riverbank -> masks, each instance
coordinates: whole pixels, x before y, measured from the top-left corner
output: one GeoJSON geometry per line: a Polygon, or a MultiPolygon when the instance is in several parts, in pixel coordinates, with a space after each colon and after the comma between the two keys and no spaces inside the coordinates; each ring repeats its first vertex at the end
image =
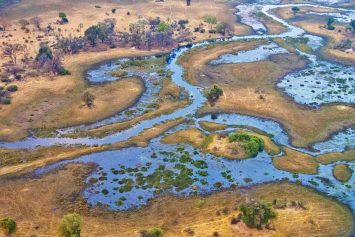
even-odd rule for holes
{"type": "Polygon", "coordinates": [[[222,236],[241,236],[245,234],[252,236],[302,236],[306,235],[339,236],[348,236],[353,227],[353,218],[348,208],[343,205],[308,188],[284,182],[265,184],[246,188],[227,190],[205,196],[178,197],[167,195],[153,200],[145,207],[139,209],[121,212],[111,212],[99,207],[88,208],[86,202],[80,197],[80,191],[85,185],[82,180],[94,169],[93,165],[72,164],[50,174],[34,179],[19,178],[10,180],[1,179],[0,212],[0,216],[10,216],[16,220],[18,226],[14,237],[30,234],[41,235],[46,234],[56,236],[60,219],[65,213],[74,211],[80,213],[84,220],[82,235],[93,235],[108,236],[118,232],[123,236],[136,236],[141,230],[155,227],[163,230],[165,236],[184,236],[191,232],[196,236],[209,236],[216,232],[222,236]],[[234,225],[230,223],[232,218],[238,215],[237,207],[249,199],[272,203],[275,199],[281,202],[301,202],[305,208],[287,207],[283,209],[275,209],[277,216],[272,222],[276,230],[258,230],[246,228],[239,229],[240,225],[234,225]],[[5,205],[11,201],[12,205],[5,205]]]}

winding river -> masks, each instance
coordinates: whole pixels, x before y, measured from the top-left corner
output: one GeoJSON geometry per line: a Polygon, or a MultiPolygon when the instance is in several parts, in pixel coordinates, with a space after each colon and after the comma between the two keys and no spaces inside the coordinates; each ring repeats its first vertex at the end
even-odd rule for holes
{"type": "MultiPolygon", "coordinates": [[[[327,165],[320,165],[318,175],[293,174],[276,169],[272,163],[272,157],[263,151],[256,158],[239,161],[222,159],[209,154],[203,154],[189,146],[173,145],[168,145],[160,143],[161,136],[152,140],[147,148],[128,148],[112,151],[108,151],[87,155],[74,160],[59,162],[36,170],[34,174],[43,174],[65,164],[73,162],[93,162],[98,164],[98,170],[87,178],[87,182],[91,183],[83,194],[91,205],[106,205],[110,208],[120,210],[143,205],[151,198],[164,193],[173,193],[183,195],[195,193],[204,193],[230,187],[233,185],[244,186],[285,179],[311,186],[331,196],[335,197],[348,205],[355,211],[355,174],[345,185],[334,179],[331,171],[334,165],[343,162],[327,165]],[[153,184],[151,180],[160,175],[167,179],[164,188],[153,184]],[[184,177],[186,183],[176,183],[179,177],[184,177]],[[185,176],[186,172],[190,173],[189,177],[185,176]]],[[[281,125],[274,121],[246,115],[232,114],[221,114],[213,120],[209,114],[199,118],[195,117],[196,112],[206,101],[201,88],[192,85],[185,81],[183,68],[177,63],[179,57],[193,48],[206,46],[217,42],[292,37],[308,37],[311,49],[316,50],[325,42],[319,37],[307,34],[304,30],[292,25],[269,12],[274,9],[283,7],[302,6],[319,6],[310,4],[288,4],[286,5],[244,5],[239,7],[250,12],[256,9],[285,26],[289,30],[280,34],[267,34],[266,28],[259,24],[256,19],[241,19],[246,24],[251,24],[256,30],[256,35],[238,36],[195,43],[172,50],[167,59],[167,70],[173,72],[172,81],[189,93],[191,103],[186,107],[151,119],[145,120],[126,130],[100,138],[85,137],[79,138],[69,138],[62,136],[75,130],[84,130],[129,119],[121,114],[90,124],[70,128],[60,129],[57,137],[48,138],[30,137],[20,141],[8,143],[4,142],[0,143],[0,147],[13,148],[34,148],[38,146],[69,145],[75,144],[92,145],[99,145],[115,143],[137,135],[145,129],[169,120],[184,117],[190,117],[194,122],[194,126],[200,128],[199,121],[211,121],[233,126],[247,125],[261,130],[271,135],[273,140],[278,144],[291,147],[290,138],[281,125]]],[[[331,62],[318,62],[316,55],[306,54],[311,64],[306,70],[308,80],[298,76],[305,72],[295,72],[286,76],[278,85],[298,103],[317,108],[322,104],[335,102],[355,104],[354,81],[349,79],[355,75],[354,67],[347,68],[345,75],[342,70],[344,66],[338,64],[334,66],[331,62]],[[316,81],[315,76],[328,69],[333,69],[339,79],[335,90],[343,92],[340,96],[323,95],[326,86],[333,81],[327,77],[316,81]],[[342,90],[345,84],[348,90],[342,90]],[[311,88],[317,88],[313,93],[311,88]],[[308,71],[314,69],[313,74],[308,71]]],[[[328,140],[313,145],[314,151],[304,149],[294,148],[312,155],[316,155],[329,152],[340,152],[350,148],[355,148],[355,130],[350,128],[336,133],[328,140]]],[[[238,54],[223,55],[212,63],[216,64],[263,60],[272,54],[284,53],[288,51],[280,47],[273,42],[250,52],[246,51],[238,54]],[[260,57],[250,57],[256,54],[260,57]]],[[[96,82],[102,82],[116,79],[102,74],[113,69],[109,62],[89,71],[88,80],[96,82]]],[[[143,77],[147,85],[147,96],[134,106],[143,106],[142,101],[150,101],[155,90],[146,80],[148,75],[130,73],[143,77]]],[[[192,126],[184,124],[172,129],[169,133],[192,126]]],[[[354,13],[355,11],[346,9],[327,7],[325,8],[354,13]]],[[[350,167],[355,171],[355,162],[347,162],[350,167]]],[[[247,14],[239,17],[251,17],[247,14]]],[[[342,19],[347,16],[342,15],[342,19]]]]}

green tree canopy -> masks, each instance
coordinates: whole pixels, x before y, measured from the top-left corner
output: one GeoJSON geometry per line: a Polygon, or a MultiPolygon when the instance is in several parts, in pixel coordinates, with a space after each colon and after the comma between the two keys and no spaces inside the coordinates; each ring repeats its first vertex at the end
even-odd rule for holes
{"type": "Polygon", "coordinates": [[[59,229],[59,233],[61,237],[80,237],[81,230],[82,224],[82,218],[79,214],[73,213],[69,214],[67,214],[62,218],[59,229]]]}
{"type": "Polygon", "coordinates": [[[3,219],[0,222],[0,227],[9,235],[10,235],[15,232],[16,228],[16,222],[12,219],[8,217],[3,219]]]}

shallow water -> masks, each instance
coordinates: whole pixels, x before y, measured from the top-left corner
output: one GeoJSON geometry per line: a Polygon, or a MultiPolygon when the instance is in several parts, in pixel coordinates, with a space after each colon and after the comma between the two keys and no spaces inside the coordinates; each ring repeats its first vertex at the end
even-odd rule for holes
{"type": "Polygon", "coordinates": [[[355,66],[346,66],[326,61],[319,61],[313,55],[303,54],[311,61],[306,69],[291,73],[285,76],[277,85],[278,87],[282,89],[298,103],[317,108],[322,104],[335,103],[344,103],[355,104],[355,66]]]}
{"type": "Polygon", "coordinates": [[[251,62],[255,62],[268,59],[271,55],[279,54],[283,53],[287,53],[289,52],[285,49],[280,47],[275,43],[270,43],[270,44],[258,46],[258,47],[252,50],[249,50],[245,51],[245,50],[238,52],[234,54],[230,54],[230,53],[219,56],[219,58],[210,62],[211,65],[226,64],[246,63],[251,62]]]}

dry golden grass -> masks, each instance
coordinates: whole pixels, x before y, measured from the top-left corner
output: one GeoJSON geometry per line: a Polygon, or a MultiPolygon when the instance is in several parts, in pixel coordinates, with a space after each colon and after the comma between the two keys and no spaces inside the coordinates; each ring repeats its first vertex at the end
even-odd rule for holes
{"type": "Polygon", "coordinates": [[[353,172],[349,167],[348,165],[344,164],[336,164],[333,169],[333,174],[336,179],[342,182],[347,182],[351,177],[353,172]]]}
{"type": "Polygon", "coordinates": [[[285,26],[269,17],[263,14],[259,18],[260,22],[264,24],[267,30],[267,33],[270,34],[280,34],[287,31],[287,29],[285,26]]]}
{"type": "Polygon", "coordinates": [[[70,137],[91,136],[96,137],[102,137],[108,134],[118,132],[127,129],[144,120],[150,119],[158,116],[164,114],[168,114],[178,109],[187,106],[190,100],[186,99],[181,100],[177,99],[180,93],[181,88],[168,79],[164,79],[162,88],[159,93],[158,97],[162,99],[159,102],[155,103],[156,108],[154,110],[150,110],[143,114],[126,121],[116,123],[102,126],[102,127],[92,129],[84,132],[80,132],[69,134],[67,135],[70,137]]]}
{"type": "MultiPolygon", "coordinates": [[[[309,33],[322,36],[328,39],[326,46],[322,48],[322,52],[325,57],[332,59],[337,59],[351,64],[355,62],[355,52],[345,52],[334,48],[334,46],[342,40],[349,38],[354,37],[351,33],[347,33],[345,29],[346,28],[345,24],[337,23],[334,24],[336,30],[327,30],[324,26],[326,25],[326,21],[323,23],[318,22],[307,19],[299,21],[293,20],[294,15],[289,8],[279,8],[274,11],[278,16],[291,22],[291,24],[298,26],[302,28],[309,33]]],[[[324,8],[304,7],[300,7],[301,11],[297,15],[298,17],[303,16],[309,11],[320,12],[336,12],[333,10],[324,8]]]]}
{"type": "Polygon", "coordinates": [[[285,153],[285,155],[278,157],[274,157],[273,159],[273,163],[276,168],[290,172],[296,173],[313,174],[317,174],[318,172],[318,164],[313,157],[307,154],[285,147],[283,147],[283,149],[285,153]]]}
{"type": "Polygon", "coordinates": [[[219,130],[223,130],[227,128],[228,127],[224,124],[215,123],[213,122],[212,122],[203,121],[199,122],[199,124],[203,129],[208,131],[210,132],[214,132],[219,130]]]}
{"type": "Polygon", "coordinates": [[[90,237],[99,236],[118,236],[126,237],[139,236],[139,230],[155,227],[162,228],[166,237],[188,236],[186,230],[191,228],[197,237],[211,236],[216,231],[222,236],[244,236],[236,226],[230,224],[230,220],[238,214],[235,208],[250,198],[261,201],[271,202],[275,199],[291,201],[298,201],[303,202],[307,210],[287,208],[283,210],[276,210],[277,216],[272,222],[277,230],[273,231],[242,229],[249,236],[290,236],[301,237],[306,236],[315,237],[348,236],[353,226],[353,219],[349,209],[335,201],[319,194],[308,188],[287,183],[278,183],[262,185],[246,189],[219,192],[205,197],[179,197],[167,196],[151,201],[149,205],[140,209],[126,212],[109,212],[96,208],[88,209],[80,196],[80,191],[84,185],[83,178],[93,169],[89,166],[77,164],[67,166],[60,170],[36,179],[24,179],[0,180],[0,218],[10,216],[16,220],[18,228],[13,237],[19,237],[32,235],[41,236],[56,236],[60,219],[65,213],[73,211],[79,212],[83,216],[84,222],[81,235],[90,237]],[[199,205],[201,199],[203,199],[203,205],[199,205]]]}
{"type": "Polygon", "coordinates": [[[355,150],[350,150],[340,153],[328,153],[317,156],[316,159],[319,162],[323,164],[329,164],[338,161],[351,161],[355,160],[355,150]]]}
{"type": "MultiPolygon", "coordinates": [[[[138,56],[154,54],[159,51],[140,51],[132,49],[121,49],[101,52],[91,52],[67,56],[64,61],[65,67],[71,71],[71,75],[55,77],[53,80],[41,77],[37,78],[29,78],[19,84],[19,91],[15,94],[11,105],[7,106],[1,106],[0,111],[0,140],[16,140],[26,137],[28,128],[57,128],[92,122],[106,117],[113,114],[113,110],[117,112],[128,106],[139,97],[138,93],[133,93],[131,98],[131,94],[124,96],[125,99],[119,103],[115,102],[111,108],[111,102],[104,90],[100,90],[98,85],[90,86],[85,79],[85,72],[94,65],[106,60],[110,60],[120,57],[138,56]],[[101,94],[102,99],[101,110],[91,114],[88,111],[88,117],[83,116],[81,120],[73,121],[72,112],[80,107],[82,101],[81,97],[84,92],[89,89],[94,91],[96,86],[104,95],[106,99],[101,94]]],[[[136,84],[129,83],[127,84],[135,87],[131,89],[137,88],[136,84]]],[[[112,84],[107,88],[120,84],[116,84],[112,84]]],[[[125,87],[128,93],[130,88],[125,87]]],[[[118,91],[122,91],[121,87],[118,91]]]]}
{"type": "Polygon", "coordinates": [[[203,132],[198,129],[194,128],[190,128],[188,129],[180,130],[180,131],[170,134],[166,136],[161,139],[161,142],[166,144],[170,144],[185,143],[190,144],[195,147],[198,148],[202,147],[203,143],[206,138],[206,136],[203,132]]]}
{"type": "Polygon", "coordinates": [[[87,91],[95,96],[94,105],[91,109],[87,108],[82,101],[78,101],[77,107],[72,107],[66,112],[71,115],[69,119],[68,117],[67,123],[72,124],[79,124],[86,120],[90,119],[91,121],[95,121],[103,117],[107,117],[115,114],[120,111],[122,111],[131,106],[139,99],[144,90],[144,83],[142,79],[138,78],[128,78],[106,83],[101,85],[95,86],[90,87],[87,91]]]}
{"type": "Polygon", "coordinates": [[[249,49],[261,42],[235,42],[230,44],[216,45],[207,49],[198,49],[192,50],[192,53],[186,55],[180,60],[186,71],[187,79],[192,83],[207,88],[217,83],[222,88],[224,93],[214,106],[207,105],[200,110],[199,113],[225,112],[247,114],[272,119],[277,121],[284,125],[287,131],[292,136],[292,144],[300,147],[304,147],[328,137],[332,133],[355,122],[355,111],[354,107],[345,105],[325,105],[316,110],[296,104],[291,98],[287,96],[280,90],[275,87],[276,82],[285,75],[294,70],[304,67],[306,62],[293,54],[274,55],[269,61],[262,61],[253,63],[225,64],[216,66],[206,65],[209,61],[216,58],[220,55],[226,53],[235,52],[238,50],[249,49]]]}

